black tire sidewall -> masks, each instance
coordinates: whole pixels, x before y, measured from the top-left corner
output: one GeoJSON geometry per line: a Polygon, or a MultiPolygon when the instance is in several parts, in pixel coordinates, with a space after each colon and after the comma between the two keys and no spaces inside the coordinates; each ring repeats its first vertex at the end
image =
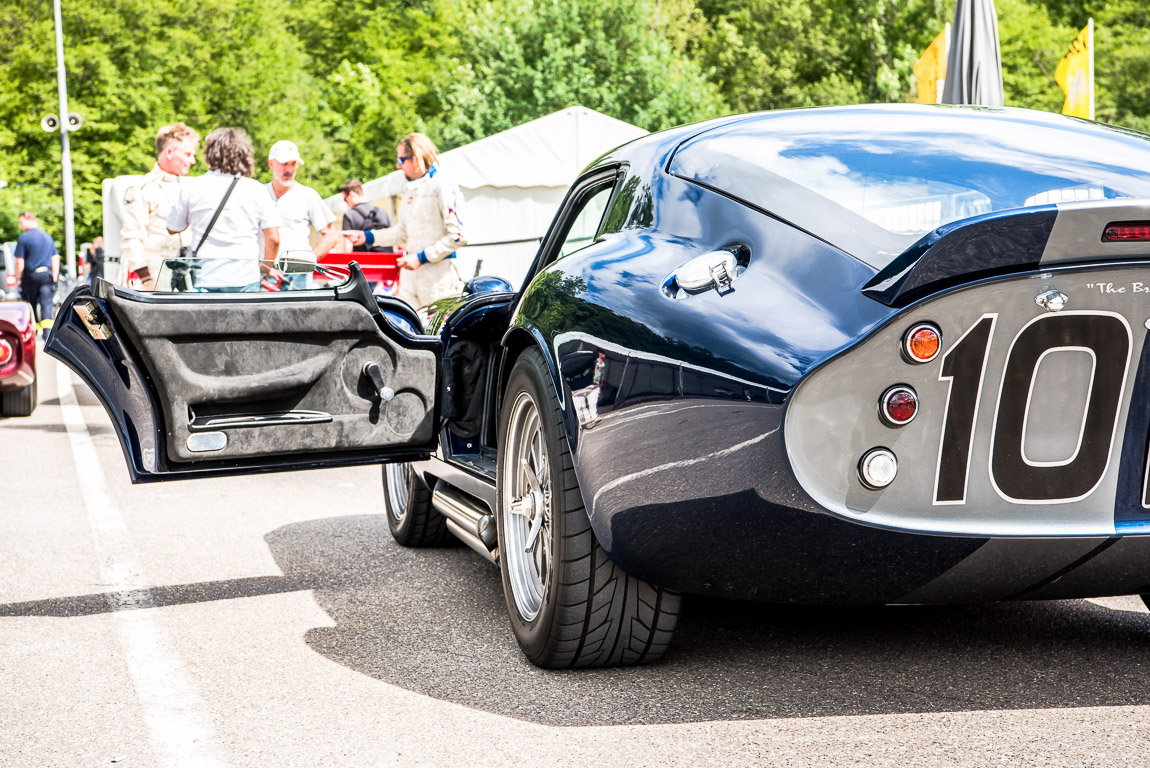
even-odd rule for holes
{"type": "Polygon", "coordinates": [[[0,393],[0,416],[7,417],[23,417],[30,416],[36,408],[38,397],[38,377],[33,379],[32,383],[22,388],[7,392],[0,393]]]}
{"type": "Polygon", "coordinates": [[[421,514],[426,515],[430,513],[430,491],[415,471],[407,471],[407,505],[402,519],[397,519],[392,512],[393,501],[390,494],[387,475],[388,465],[382,465],[385,512],[389,528],[394,538],[400,543],[406,545],[411,543],[416,516],[421,514]]]}
{"type": "Polygon", "coordinates": [[[565,440],[552,417],[552,411],[557,399],[541,355],[537,350],[529,349],[517,360],[508,380],[499,421],[499,444],[501,448],[497,473],[497,530],[501,546],[505,539],[502,513],[505,452],[508,448],[507,437],[511,406],[520,393],[526,391],[535,401],[548,452],[548,466],[552,491],[551,530],[552,544],[551,567],[538,615],[531,621],[525,620],[519,613],[511,587],[506,556],[500,556],[500,568],[507,610],[515,636],[526,656],[535,662],[544,655],[551,640],[558,605],[556,584],[562,580],[557,573],[565,561],[565,526],[562,490],[564,486],[560,458],[561,440],[565,440]]]}

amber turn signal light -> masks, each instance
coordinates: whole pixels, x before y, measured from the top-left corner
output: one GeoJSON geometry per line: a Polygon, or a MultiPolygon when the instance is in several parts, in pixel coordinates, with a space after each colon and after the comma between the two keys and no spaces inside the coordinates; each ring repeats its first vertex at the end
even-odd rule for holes
{"type": "Polygon", "coordinates": [[[13,350],[11,346],[7,341],[0,339],[0,367],[9,362],[13,355],[13,350]]]}
{"type": "Polygon", "coordinates": [[[903,351],[909,360],[916,363],[924,363],[929,362],[935,358],[941,349],[941,334],[938,328],[931,323],[921,323],[910,328],[903,337],[903,351]]]}

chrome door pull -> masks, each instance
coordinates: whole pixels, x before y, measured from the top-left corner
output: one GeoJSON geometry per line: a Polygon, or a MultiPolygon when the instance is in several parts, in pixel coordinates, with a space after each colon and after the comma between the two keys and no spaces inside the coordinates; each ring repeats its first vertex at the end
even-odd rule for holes
{"type": "Polygon", "coordinates": [[[691,259],[670,274],[663,284],[664,293],[674,298],[681,298],[688,294],[694,294],[713,289],[722,294],[732,290],[732,284],[744,270],[731,250],[715,250],[691,259]]]}
{"type": "Polygon", "coordinates": [[[734,278],[728,269],[727,261],[723,260],[716,264],[710,265],[710,272],[715,286],[720,293],[729,288],[734,278]]]}

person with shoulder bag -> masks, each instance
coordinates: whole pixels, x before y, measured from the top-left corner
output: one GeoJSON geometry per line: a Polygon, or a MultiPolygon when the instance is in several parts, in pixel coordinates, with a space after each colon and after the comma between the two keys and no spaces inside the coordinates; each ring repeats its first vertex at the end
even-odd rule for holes
{"type": "Polygon", "coordinates": [[[245,132],[238,128],[218,128],[205,141],[204,158],[209,168],[208,174],[190,179],[181,185],[180,194],[167,219],[168,231],[175,233],[191,228],[191,242],[198,243],[191,261],[199,267],[194,279],[194,290],[216,292],[258,291],[261,273],[271,271],[279,246],[279,217],[262,184],[251,178],[254,165],[254,149],[245,132]],[[259,237],[262,232],[264,242],[262,258],[259,249],[259,237]]]}

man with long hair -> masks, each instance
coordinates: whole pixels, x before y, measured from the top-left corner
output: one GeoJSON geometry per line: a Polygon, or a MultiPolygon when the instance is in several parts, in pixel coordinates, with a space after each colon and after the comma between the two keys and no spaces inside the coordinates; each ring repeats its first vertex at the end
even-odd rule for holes
{"type": "Polygon", "coordinates": [[[206,139],[204,155],[209,171],[202,176],[186,180],[167,219],[166,227],[171,233],[190,231],[190,245],[196,252],[198,270],[194,282],[195,290],[216,292],[259,291],[261,270],[269,270],[278,252],[280,220],[274,204],[262,184],[252,178],[254,154],[250,139],[242,129],[228,127],[215,129],[206,139]],[[262,262],[259,243],[261,234],[263,239],[262,262]]]}

